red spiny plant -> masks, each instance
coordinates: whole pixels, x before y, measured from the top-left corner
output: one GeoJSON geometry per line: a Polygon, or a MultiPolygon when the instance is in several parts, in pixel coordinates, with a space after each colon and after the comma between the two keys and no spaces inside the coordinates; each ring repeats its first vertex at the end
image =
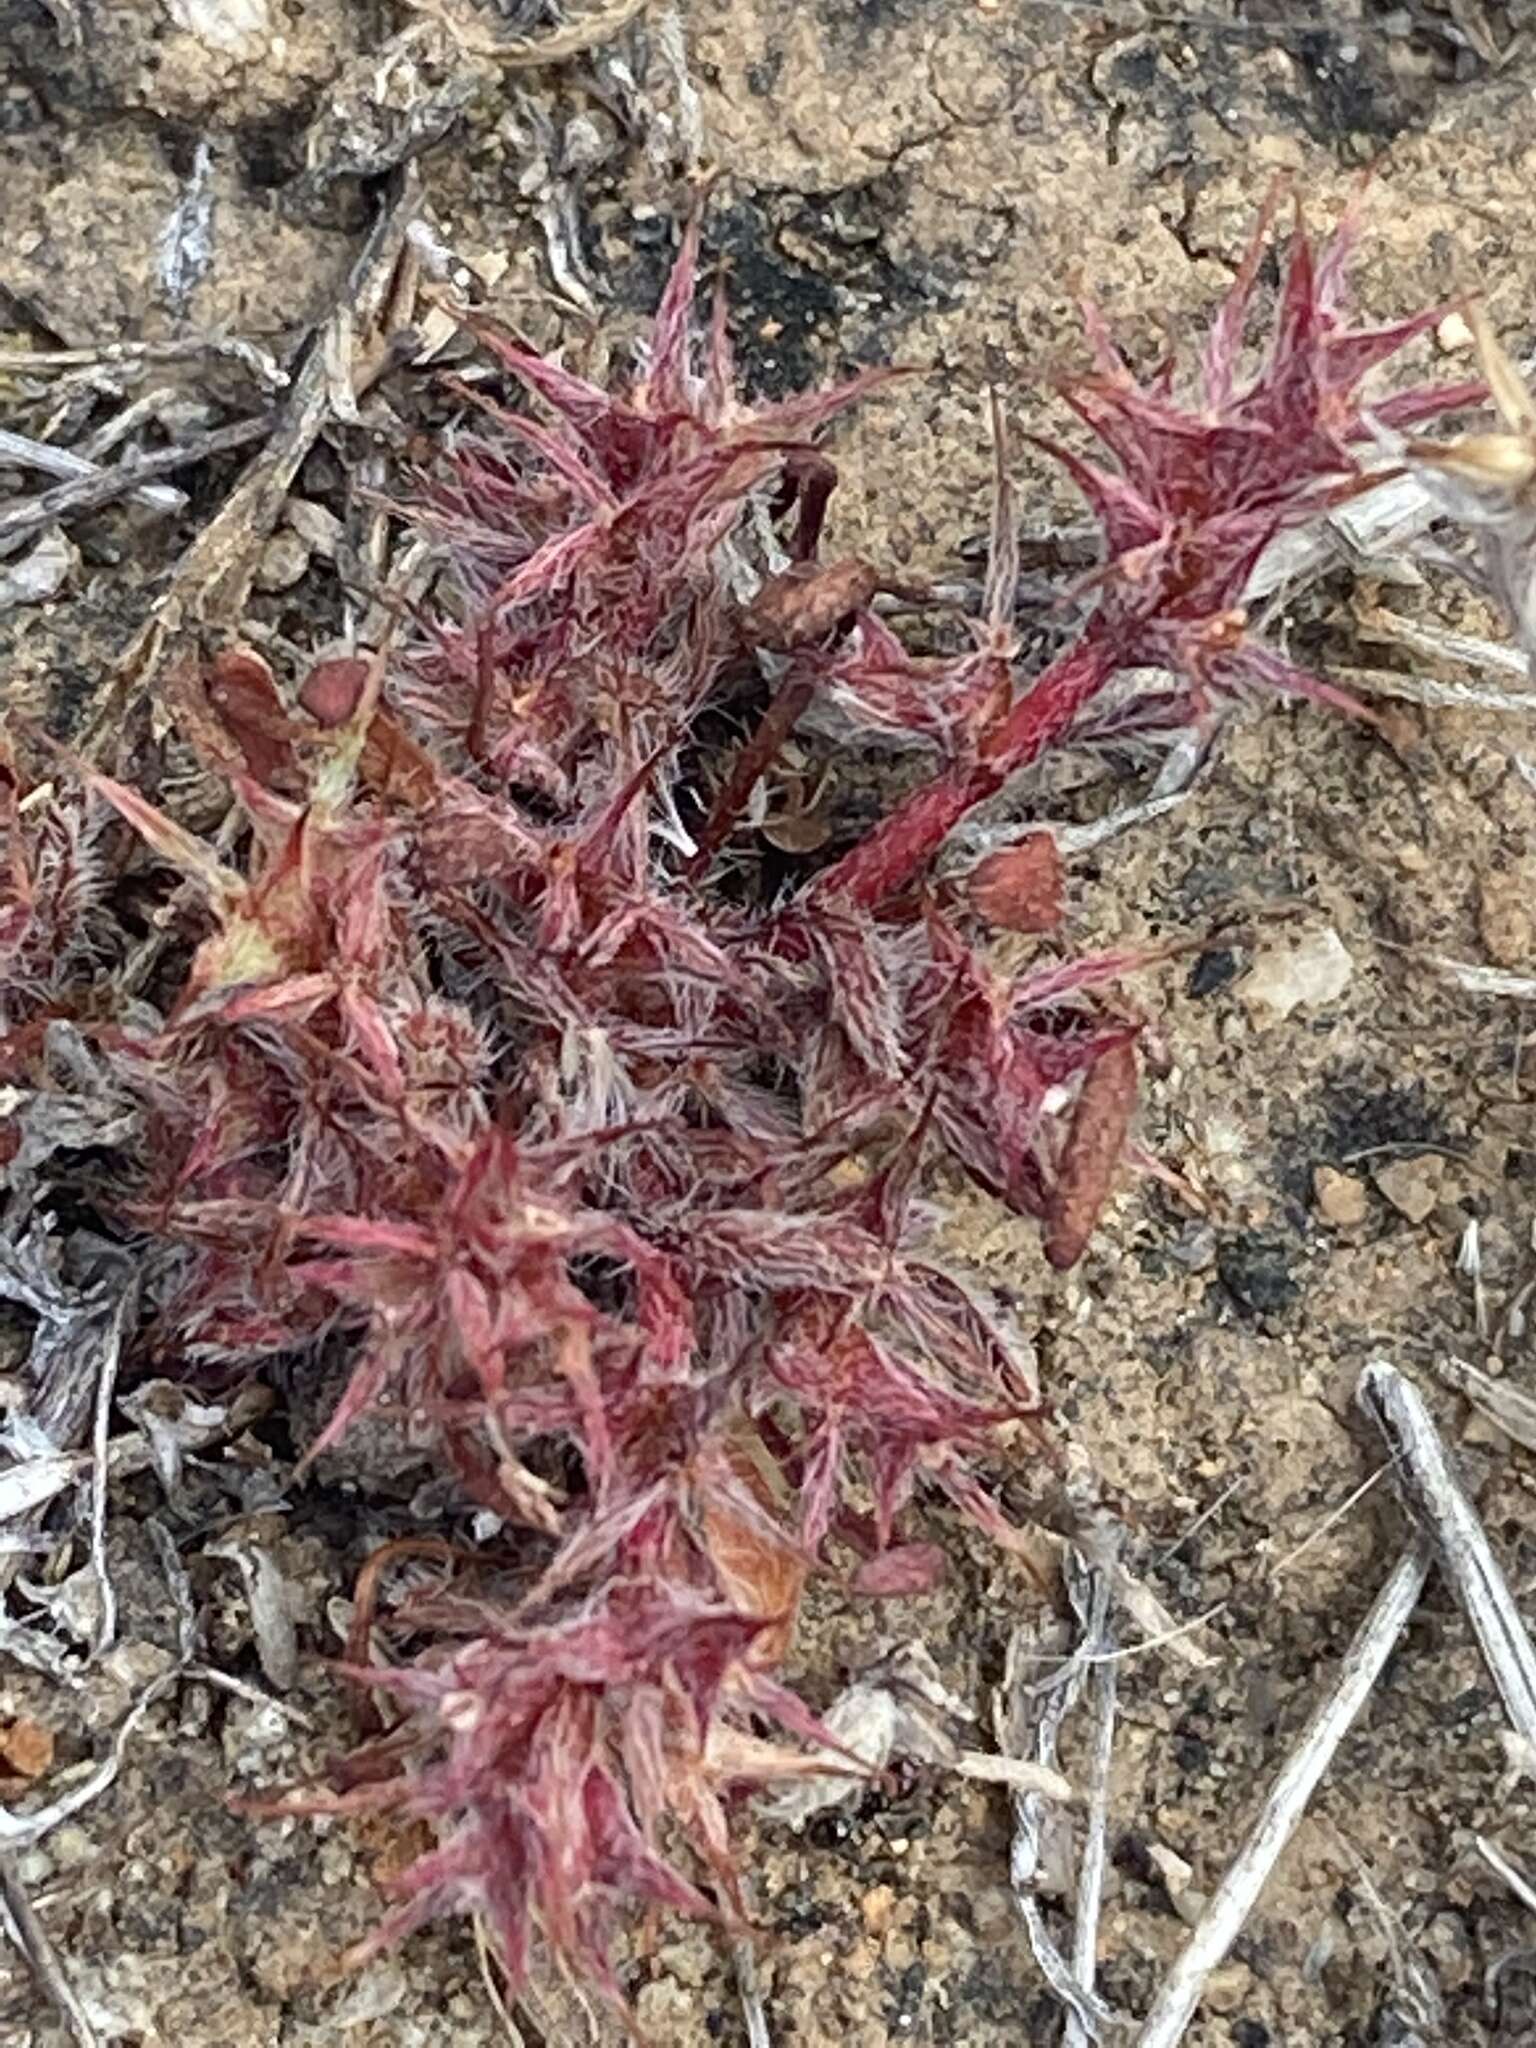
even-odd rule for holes
{"type": "Polygon", "coordinates": [[[0,731],[0,1049],[5,1048],[23,1024],[43,1016],[53,995],[63,990],[89,966],[101,937],[100,899],[104,885],[98,844],[100,823],[77,788],[53,802],[31,801],[12,747],[0,731]]]}
{"type": "MultiPolygon", "coordinates": [[[[1019,673],[1012,503],[1000,488],[985,612],[961,655],[915,658],[868,609],[873,573],[813,562],[829,475],[811,437],[880,376],[769,407],[740,398],[719,300],[706,335],[693,331],[697,238],[687,235],[637,379],[609,393],[484,328],[483,338],[537,415],[479,402],[413,517],[441,543],[448,589],[410,649],[321,663],[288,706],[260,659],[234,650],[175,690],[180,731],[234,792],[249,851],[231,866],[126,785],[82,775],[201,900],[200,942],[159,1022],[97,1025],[96,1041],[139,1110],[145,1147],[100,1199],[172,1253],[144,1340],[158,1355],[216,1364],[350,1347],[351,1380],[315,1451],[367,1414],[393,1415],[522,1543],[520,1577],[498,1595],[453,1591],[398,1618],[428,1644],[411,1663],[355,1670],[404,1717],[305,1809],[407,1808],[433,1821],[440,1843],[405,1874],[387,1936],[447,1908],[482,1912],[517,1983],[538,1940],[618,2000],[611,1931],[626,1903],[739,1913],[726,1819],[729,1789],[800,1767],[818,1721],[777,1678],[806,1572],[851,1552],[868,1586],[911,1584],[919,1551],[880,1563],[917,1486],[935,1487],[1007,1542],[1012,1533],[973,1470],[997,1423],[1037,1412],[1020,1347],[977,1283],[936,1257],[920,1184],[939,1158],[1040,1223],[1054,1265],[1079,1258],[1105,1198],[1134,1105],[1136,1024],[1097,995],[1133,958],[1055,959],[1009,975],[987,958],[988,927],[1048,931],[1060,913],[1058,864],[1026,846],[989,859],[960,892],[925,886],[927,865],[958,821],[1072,728],[1120,671],[1160,663],[1184,678],[1183,717],[1249,680],[1332,698],[1248,635],[1239,602],[1251,566],[1274,535],[1354,489],[1360,378],[1435,316],[1357,335],[1338,315],[1351,221],[1319,254],[1297,227],[1271,342],[1251,382],[1236,375],[1267,220],[1212,328],[1197,399],[1180,402],[1169,371],[1141,384],[1090,317],[1099,367],[1067,394],[1115,467],[1058,450],[1105,533],[1094,609],[1077,644],[1038,677],[1019,673]],[[727,840],[800,705],[822,691],[870,731],[918,736],[939,756],[930,779],[817,878],[774,903],[744,900],[727,840]],[[694,839],[704,722],[770,645],[783,663],[779,698],[694,839]],[[744,609],[736,598],[761,509],[798,521],[795,567],[744,609]]],[[[0,1041],[8,1070],[26,1064],[28,1019],[70,1009],[56,962],[88,840],[78,799],[32,800],[5,762],[0,936],[19,996],[0,1041]]],[[[1464,391],[1410,393],[1377,409],[1398,424],[1468,398],[1464,391]]]]}
{"type": "MultiPolygon", "coordinates": [[[[1059,660],[971,730],[971,745],[946,773],[915,793],[820,880],[817,887],[875,906],[920,872],[961,818],[1064,737],[1118,672],[1143,666],[1170,669],[1185,680],[1188,716],[1202,716],[1212,696],[1257,684],[1358,711],[1352,701],[1251,635],[1241,599],[1254,564],[1282,531],[1309,521],[1363,487],[1352,449],[1371,434],[1360,386],[1366,375],[1444,315],[1442,306],[1379,329],[1351,330],[1342,319],[1347,266],[1359,230],[1355,207],[1320,250],[1297,219],[1268,346],[1252,379],[1242,381],[1238,364],[1278,192],[1264,210],[1233,284],[1213,319],[1194,396],[1181,401],[1170,363],[1144,383],[1135,377],[1092,305],[1084,309],[1097,367],[1065,388],[1066,401],[1111,457],[1109,469],[1050,441],[1041,441],[1082,490],[1104,538],[1105,558],[1094,578],[1099,600],[1082,636],[1059,660]]],[[[1412,388],[1370,405],[1371,419],[1399,427],[1481,400],[1480,383],[1412,388]]]]}

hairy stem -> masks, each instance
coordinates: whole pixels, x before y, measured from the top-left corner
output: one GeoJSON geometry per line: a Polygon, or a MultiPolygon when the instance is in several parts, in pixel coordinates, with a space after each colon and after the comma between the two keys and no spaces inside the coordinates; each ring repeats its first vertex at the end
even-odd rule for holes
{"type": "Polygon", "coordinates": [[[817,881],[818,892],[838,895],[868,910],[876,907],[909,883],[936,853],[946,838],[971,809],[993,797],[1015,773],[1036,759],[1073,724],[1084,705],[1109,681],[1117,664],[1113,651],[1090,634],[1049,667],[988,733],[974,762],[953,767],[911,796],[817,881]]]}
{"type": "Polygon", "coordinates": [[[766,774],[813,698],[819,676],[813,667],[805,665],[785,676],[754,731],[739,751],[713,803],[698,840],[697,849],[684,868],[685,877],[694,878],[703,871],[723,843],[745,809],[759,780],[766,774]]]}

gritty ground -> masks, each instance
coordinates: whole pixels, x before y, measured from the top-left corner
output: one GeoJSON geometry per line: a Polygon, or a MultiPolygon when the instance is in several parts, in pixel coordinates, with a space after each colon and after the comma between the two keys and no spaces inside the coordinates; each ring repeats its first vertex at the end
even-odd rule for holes
{"type": "MultiPolygon", "coordinates": [[[[751,380],[771,390],[874,360],[921,369],[839,432],[835,541],[906,572],[953,575],[987,516],[986,383],[1029,425],[1055,424],[1049,380],[1078,350],[1073,293],[1089,285],[1140,362],[1183,344],[1228,276],[1272,174],[1290,169],[1318,216],[1336,213],[1360,164],[1377,165],[1359,296],[1382,319],[1475,284],[1516,352],[1528,346],[1536,291],[1536,63],[1519,49],[1500,67],[1431,11],[1335,4],[1315,31],[1276,6],[1219,7],[1219,25],[1142,25],[1138,12],[952,0],[718,0],[690,12],[685,73],[660,17],[552,72],[443,62],[438,44],[409,45],[383,78],[376,56],[405,20],[347,0],[135,0],[62,12],[0,0],[0,344],[74,348],[224,329],[283,353],[333,302],[390,166],[418,153],[433,219],[519,325],[593,363],[625,346],[663,274],[687,177],[715,169],[711,246],[728,259],[738,343],[751,380]]],[[[1203,1628],[1204,1668],[1152,1651],[1123,1664],[1101,1952],[1104,1996],[1140,2013],[1404,1538],[1396,1507],[1351,1407],[1354,1377],[1380,1351],[1413,1370],[1438,1406],[1518,1594],[1536,1582],[1529,1455],[1442,1390],[1437,1368],[1454,1355],[1536,1391],[1536,1364],[1510,1306],[1535,1273],[1536,1104],[1518,1005],[1448,986],[1429,955],[1536,972],[1536,785],[1514,715],[1406,713],[1392,737],[1267,704],[1235,719],[1183,805],[1070,862],[1073,943],[1192,942],[1134,985],[1167,1054],[1148,1090],[1141,1142],[1190,1192],[1128,1175],[1082,1267],[1050,1276],[1033,1230],[971,1193],[953,1194],[947,1234],[1037,1321],[1041,1380],[1060,1427],[1129,1507],[1163,1601],[1203,1628]],[[1328,993],[1282,1014],[1266,996],[1294,944],[1324,945],[1328,993]],[[1484,1310],[1456,1257],[1478,1221],[1484,1310]]],[[[376,1880],[412,1848],[402,1833],[253,1822],[226,1798],[290,1781],[348,1743],[346,1704],[318,1660],[340,1651],[354,1576],[370,1549],[411,1522],[414,1480],[370,1491],[343,1467],[289,1488],[301,1427],[281,1400],[211,1443],[169,1506],[153,1473],[124,1462],[109,1523],[121,1645],[76,1690],[0,1659],[0,1729],[13,1731],[6,1797],[64,1788],[175,1652],[176,1624],[147,1521],[170,1518],[208,1624],[205,1663],[246,1688],[187,1677],[148,1711],[112,1789],[19,1858],[23,1880],[106,2041],[209,2048],[331,2043],[412,2048],[504,2040],[467,1933],[443,1930],[343,1978],[338,1953],[377,1918],[376,1880]],[[289,1586],[302,1655],[275,1705],[229,1538],[235,1517],[289,1586]]],[[[1533,1856],[1531,1793],[1509,1770],[1499,1706],[1460,1617],[1434,1587],[1187,2037],[1198,2048],[1339,2048],[1536,2042],[1530,1921],[1472,1853],[1479,1832],[1533,1856]]],[[[778,2048],[1052,2043],[1060,2028],[1009,1895],[1006,1798],[934,1773],[808,1826],[747,1828],[769,2027],[778,2048]]],[[[68,576],[47,600],[0,611],[5,687],[64,730],[233,476],[229,464],[194,474],[180,515],[118,510],[74,528],[68,576]]],[[[900,1613],[822,1598],[795,1653],[818,1702],[895,1634],[922,1640],[984,1722],[1010,1630],[1040,1606],[1029,1578],[942,1516],[947,1581],[900,1613]]],[[[675,2048],[746,2040],[729,1963],[703,1933],[662,1929],[632,1965],[641,2023],[675,2048]]],[[[342,616],[332,564],[300,536],[270,562],[251,615],[275,652],[314,647],[342,616]]],[[[1308,658],[1380,666],[1353,620],[1377,585],[1342,571],[1288,628],[1308,658]]],[[[321,440],[295,490],[349,512],[350,476],[396,451],[378,418],[321,440]]],[[[238,368],[167,369],[161,416],[195,427],[242,398],[238,368]]],[[[0,2039],[47,2048],[66,2038],[12,1955],[0,1956],[0,2039]]],[[[1043,536],[1082,517],[1063,484],[1027,454],[1018,463],[1027,530],[1043,536]]],[[[1496,631],[1451,585],[1386,590],[1397,609],[1496,631]]],[[[1119,798],[1088,775],[1041,793],[1050,815],[1092,818],[1119,798]]],[[[1000,1450],[992,1477],[1020,1515],[1033,1499],[1024,1455],[1000,1450]]],[[[43,432],[36,385],[0,377],[0,406],[43,432]]],[[[1519,10],[1452,8],[1503,49],[1519,10]]],[[[862,766],[842,762],[822,803],[833,809],[862,766]]]]}

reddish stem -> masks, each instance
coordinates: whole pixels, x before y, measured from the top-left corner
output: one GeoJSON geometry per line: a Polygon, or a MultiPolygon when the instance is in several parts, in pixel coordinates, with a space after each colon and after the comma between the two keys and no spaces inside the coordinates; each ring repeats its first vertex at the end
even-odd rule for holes
{"type": "Polygon", "coordinates": [[[1073,724],[1082,708],[1109,680],[1118,664],[1115,654],[1101,641],[1088,636],[1051,665],[986,735],[973,764],[956,766],[913,794],[817,881],[817,891],[839,895],[866,909],[874,909],[912,880],[936,853],[947,836],[972,808],[994,796],[1013,774],[1037,758],[1073,724]]]}
{"type": "Polygon", "coordinates": [[[798,520],[792,544],[792,559],[807,564],[815,559],[824,525],[829,501],[838,480],[836,465],[816,448],[793,451],[783,465],[783,488],[774,510],[776,516],[783,517],[798,500],[798,520]]]}
{"type": "Polygon", "coordinates": [[[738,753],[712,805],[693,854],[682,871],[687,879],[697,878],[725,840],[745,808],[758,781],[767,772],[814,695],[818,678],[816,668],[804,663],[783,681],[750,737],[738,753]]]}
{"type": "Polygon", "coordinates": [[[496,689],[496,670],[492,637],[493,627],[490,620],[481,623],[475,642],[476,668],[476,685],[466,743],[470,758],[480,765],[485,764],[489,725],[496,689]]]}

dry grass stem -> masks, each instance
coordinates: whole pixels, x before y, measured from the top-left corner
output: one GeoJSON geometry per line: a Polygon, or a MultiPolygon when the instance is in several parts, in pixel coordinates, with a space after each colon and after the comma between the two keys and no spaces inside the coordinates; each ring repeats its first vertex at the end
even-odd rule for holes
{"type": "MultiPolygon", "coordinates": [[[[269,432],[270,418],[260,415],[204,433],[170,449],[162,449],[106,469],[86,464],[82,473],[0,513],[0,550],[9,550],[55,523],[97,510],[119,498],[137,493],[158,477],[245,446],[269,432]]],[[[158,504],[157,509],[175,509],[174,505],[158,504]]]]}
{"type": "Polygon", "coordinates": [[[1275,1864],[1295,1830],[1341,1742],[1366,1701],[1420,1598],[1433,1558],[1428,1542],[1420,1539],[1400,1558],[1344,1657],[1332,1689],[1318,1705],[1279,1774],[1242,1848],[1228,1869],[1161,1988],[1137,2041],[1137,2048],[1176,2048],[1196,2010],[1209,1977],[1225,1956],[1251,1914],[1275,1864]]]}
{"type": "Polygon", "coordinates": [[[1536,1651],[1484,1531],[1418,1390],[1390,1364],[1376,1360],[1362,1373],[1356,1395],[1361,1407],[1381,1431],[1393,1458],[1393,1477],[1410,1517],[1433,1544],[1440,1564],[1470,1622],[1516,1735],[1536,1747],[1536,1651]]]}
{"type": "MultiPolygon", "coordinates": [[[[1107,1855],[1109,1778],[1113,1752],[1118,1677],[1116,1665],[1102,1658],[1094,1666],[1090,1683],[1093,1723],[1087,1791],[1087,1817],[1078,1862],[1078,1882],[1074,1913],[1072,1966],[1085,1996],[1094,1994],[1097,1969],[1097,1942],[1107,1855]]],[[[1066,1583],[1084,1633],[1081,1648],[1096,1655],[1114,1647],[1110,1624],[1110,1585],[1107,1573],[1087,1567],[1074,1550],[1066,1559],[1066,1583]]],[[[1063,2048],[1084,2048],[1093,2038],[1076,2008],[1067,2012],[1063,2048]]]]}
{"type": "Polygon", "coordinates": [[[117,748],[128,706],[142,691],[151,690],[166,658],[202,629],[233,626],[245,608],[263,545],[273,529],[300,468],[330,412],[335,348],[327,338],[341,326],[354,335],[370,334],[389,297],[410,224],[420,204],[420,181],[411,165],[397,175],[392,202],[382,210],[328,324],[315,339],[294,379],[271,437],[173,571],[171,584],[127,649],[81,733],[81,752],[93,760],[117,748]]]}
{"type": "Polygon", "coordinates": [[[65,1967],[23,1885],[12,1853],[0,1852],[0,1926],[8,1917],[10,1934],[40,1988],[60,2015],[78,2048],[98,2048],[99,2039],[67,1975],[65,1967]]]}

